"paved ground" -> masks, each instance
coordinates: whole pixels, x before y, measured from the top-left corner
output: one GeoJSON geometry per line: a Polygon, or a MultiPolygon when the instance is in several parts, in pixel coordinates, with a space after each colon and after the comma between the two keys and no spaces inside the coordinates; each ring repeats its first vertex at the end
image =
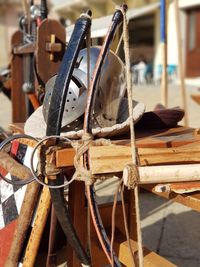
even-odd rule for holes
{"type": "MultiPolygon", "coordinates": [[[[161,95],[160,91],[160,87],[156,86],[149,86],[145,85],[147,86],[134,86],[133,89],[133,93],[134,99],[138,100],[146,104],[146,111],[152,110],[155,106],[156,104],[160,103],[161,95]]],[[[200,109],[200,105],[196,104],[191,98],[191,94],[196,93],[200,93],[200,91],[198,92],[198,88],[193,86],[187,86],[186,95],[187,96],[186,103],[187,101],[188,116],[189,126],[192,127],[200,127],[200,118],[199,113],[200,109]]],[[[171,85],[169,86],[168,97],[168,106],[171,107],[182,106],[182,103],[180,91],[179,87],[176,85],[171,85]]]]}
{"type": "Polygon", "coordinates": [[[140,193],[141,214],[142,224],[143,242],[145,246],[163,256],[175,264],[180,267],[200,267],[200,229],[199,225],[200,219],[200,214],[180,204],[167,201],[160,197],[158,197],[149,193],[140,193]]]}
{"type": "MultiPolygon", "coordinates": [[[[148,193],[141,193],[140,196],[141,214],[143,238],[144,245],[162,255],[179,266],[180,267],[200,267],[200,214],[190,209],[179,204],[168,201],[148,193]]],[[[143,102],[147,105],[147,110],[151,110],[159,101],[160,98],[159,87],[149,86],[142,86],[144,87],[134,86],[134,98],[143,102]]],[[[187,99],[189,115],[189,126],[194,127],[200,127],[200,107],[190,99],[190,94],[197,91],[197,88],[193,87],[187,87],[187,99]]],[[[7,129],[8,124],[11,120],[11,109],[10,104],[6,97],[0,94],[0,126],[7,129]]],[[[177,86],[170,86],[169,93],[169,107],[180,105],[180,94],[177,86]]]]}

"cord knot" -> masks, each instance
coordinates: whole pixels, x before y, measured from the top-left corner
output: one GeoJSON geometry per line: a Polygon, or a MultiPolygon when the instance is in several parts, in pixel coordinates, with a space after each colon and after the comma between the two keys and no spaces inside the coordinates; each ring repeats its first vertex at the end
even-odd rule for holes
{"type": "Polygon", "coordinates": [[[123,171],[123,179],[124,183],[128,188],[129,189],[134,189],[137,185],[139,182],[139,175],[138,168],[136,164],[129,164],[127,165],[126,165],[123,171]]]}

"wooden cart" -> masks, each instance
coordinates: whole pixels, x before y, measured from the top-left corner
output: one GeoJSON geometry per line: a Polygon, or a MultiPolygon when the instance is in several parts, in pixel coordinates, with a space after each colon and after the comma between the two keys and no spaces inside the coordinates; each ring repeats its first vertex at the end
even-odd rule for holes
{"type": "MultiPolygon", "coordinates": [[[[168,129],[158,129],[149,131],[136,131],[136,143],[141,164],[144,165],[170,164],[174,163],[179,164],[196,163],[200,163],[200,135],[199,130],[185,127],[177,127],[168,129]]],[[[85,195],[84,184],[80,182],[75,182],[70,185],[69,192],[69,207],[72,216],[73,222],[79,236],[83,243],[86,241],[86,227],[87,209],[85,199],[85,195]]],[[[102,159],[100,151],[98,156],[94,149],[91,161],[92,160],[97,163],[96,167],[101,169],[108,168],[115,173],[117,166],[125,164],[130,161],[131,155],[128,149],[129,143],[129,139],[125,139],[112,141],[119,149],[120,156],[116,154],[116,149],[114,155],[112,152],[107,155],[105,165],[105,153],[102,159]],[[115,164],[118,157],[119,161],[115,164]],[[124,152],[122,152],[124,147],[124,152]]],[[[121,203],[119,201],[117,209],[116,234],[114,247],[119,256],[121,262],[126,266],[131,266],[126,241],[125,232],[123,224],[123,220],[121,203]]],[[[167,193],[159,193],[155,191],[155,184],[143,185],[140,186],[151,192],[180,203],[192,208],[197,211],[200,211],[199,204],[200,198],[200,194],[197,192],[187,194],[167,193]]],[[[132,240],[133,251],[137,251],[137,243],[133,240],[137,240],[136,233],[136,224],[134,208],[134,198],[132,190],[126,190],[125,196],[130,236],[132,240]]],[[[101,250],[99,243],[95,234],[95,230],[91,226],[92,254],[92,262],[93,266],[98,267],[108,264],[106,258],[101,250]]],[[[153,252],[145,250],[144,257],[144,266],[176,266],[153,252]]],[[[69,149],[64,149],[57,152],[57,166],[68,167],[73,165],[73,158],[74,152],[70,150],[71,156],[69,160],[69,149]],[[66,152],[68,155],[68,159],[66,162],[66,152]]],[[[109,235],[111,228],[111,217],[112,203],[100,205],[100,210],[105,227],[109,235]]],[[[77,267],[80,265],[73,252],[68,246],[67,249],[67,256],[68,266],[77,267]]],[[[194,191],[199,189],[200,182],[183,182],[178,184],[184,190],[192,187],[194,191]]],[[[22,125],[11,125],[11,129],[15,132],[23,132],[22,125]]]]}

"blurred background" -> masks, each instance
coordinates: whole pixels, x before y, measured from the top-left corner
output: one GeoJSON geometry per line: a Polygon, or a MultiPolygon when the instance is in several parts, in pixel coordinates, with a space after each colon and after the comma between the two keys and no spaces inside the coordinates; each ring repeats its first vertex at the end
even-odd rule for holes
{"type": "MultiPolygon", "coordinates": [[[[160,92],[163,61],[162,46],[160,39],[161,35],[160,8],[160,1],[156,0],[129,0],[125,1],[99,0],[48,0],[49,18],[53,18],[60,21],[65,27],[66,31],[66,41],[67,43],[73,29],[73,24],[80,14],[88,9],[92,10],[93,15],[91,36],[93,45],[101,45],[105,36],[114,11],[117,4],[126,2],[129,8],[127,15],[129,21],[130,49],[130,56],[134,99],[144,102],[146,106],[146,110],[153,110],[156,104],[161,102],[160,92]]],[[[200,266],[199,245],[200,247],[200,233],[199,226],[200,214],[188,208],[171,201],[167,201],[149,194],[141,194],[142,227],[143,227],[144,244],[149,248],[164,256],[179,266],[184,267],[196,267],[200,266]]],[[[174,1],[166,1],[167,17],[166,33],[167,39],[167,72],[168,76],[167,81],[169,87],[168,96],[168,107],[182,106],[181,93],[179,89],[180,81],[178,57],[178,47],[182,55],[184,79],[186,86],[186,101],[188,112],[189,126],[199,128],[200,124],[199,107],[199,103],[195,102],[191,97],[194,93],[200,95],[199,89],[200,85],[200,0],[178,0],[181,36],[179,46],[177,40],[176,15],[174,1]]],[[[9,66],[11,55],[11,38],[13,34],[19,27],[19,19],[23,12],[23,7],[22,0],[0,0],[0,71],[9,66]]],[[[12,120],[11,115],[11,102],[2,92],[0,95],[0,127],[7,129],[9,124],[12,120]]],[[[112,49],[115,51],[119,42],[122,33],[119,31],[115,38],[112,49]]],[[[121,46],[119,53],[123,59],[123,46],[121,46]]],[[[40,1],[34,1],[35,4],[40,3],[40,1]]]]}
{"type": "MultiPolygon", "coordinates": [[[[132,78],[135,87],[134,98],[144,102],[147,110],[151,110],[158,103],[163,102],[161,98],[161,81],[163,65],[163,56],[162,29],[161,1],[151,0],[128,0],[124,1],[118,0],[47,0],[49,13],[48,17],[53,18],[59,21],[65,26],[66,32],[66,44],[68,41],[73,29],[73,24],[80,14],[88,9],[92,10],[93,15],[91,36],[93,45],[101,45],[105,36],[116,5],[126,2],[128,6],[127,16],[129,23],[130,55],[132,78]],[[148,101],[145,99],[148,95],[148,101]]],[[[182,72],[186,86],[186,101],[188,112],[189,121],[188,125],[194,127],[199,127],[200,121],[198,114],[200,104],[192,99],[192,94],[199,94],[200,75],[200,0],[177,0],[180,20],[180,39],[178,44],[176,21],[175,2],[169,0],[165,2],[166,8],[166,58],[166,62],[168,90],[168,107],[180,106],[183,107],[183,103],[181,93],[179,89],[180,79],[178,55],[180,50],[182,58],[182,72]]],[[[11,58],[11,38],[13,34],[19,27],[19,19],[23,12],[23,0],[0,0],[0,72],[9,65],[11,58]]],[[[10,109],[10,102],[1,93],[0,98],[2,106],[0,117],[0,125],[7,128],[7,124],[11,122],[10,109]]],[[[122,28],[116,36],[112,48],[115,52],[121,36],[122,28]]],[[[123,60],[123,46],[121,45],[119,51],[120,56],[123,60]]],[[[40,0],[35,0],[33,4],[40,4],[40,0]]]]}
{"type": "MultiPolygon", "coordinates": [[[[142,58],[147,65],[146,74],[146,78],[149,83],[153,82],[159,82],[162,70],[161,65],[162,61],[162,57],[160,49],[160,6],[157,0],[126,0],[129,8],[128,14],[130,39],[131,57],[131,61],[132,65],[136,65],[142,58]]],[[[80,15],[84,11],[90,8],[93,13],[93,19],[92,32],[93,44],[101,44],[109,24],[111,16],[116,5],[124,1],[100,0],[48,0],[49,17],[59,19],[66,27],[68,39],[73,27],[71,26],[80,15]]],[[[200,63],[200,42],[199,33],[200,29],[198,26],[200,23],[200,0],[179,0],[181,33],[181,45],[186,77],[190,83],[194,84],[194,78],[199,77],[200,63]],[[189,80],[193,77],[193,81],[189,80]]],[[[23,12],[22,0],[0,0],[0,68],[4,67],[9,63],[10,49],[10,39],[13,33],[17,30],[19,18],[23,12]]],[[[176,80],[178,71],[177,66],[178,58],[175,21],[174,3],[168,0],[167,25],[168,53],[168,73],[170,81],[176,80]]]]}

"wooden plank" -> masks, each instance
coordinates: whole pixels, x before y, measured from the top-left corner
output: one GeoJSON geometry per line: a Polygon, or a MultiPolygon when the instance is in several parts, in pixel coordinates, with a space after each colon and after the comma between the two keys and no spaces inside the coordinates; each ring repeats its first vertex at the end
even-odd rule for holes
{"type": "Polygon", "coordinates": [[[195,192],[196,191],[200,191],[200,182],[185,182],[183,183],[177,183],[163,184],[159,184],[155,186],[155,191],[158,192],[174,192],[179,194],[195,192]]]}
{"type": "Polygon", "coordinates": [[[40,198],[36,212],[36,213],[32,230],[26,248],[23,263],[23,267],[30,267],[34,266],[40,243],[42,236],[42,234],[46,225],[47,217],[50,209],[51,203],[51,199],[49,189],[48,187],[43,187],[42,194],[41,192],[40,198]]]}
{"type": "Polygon", "coordinates": [[[22,165],[19,163],[12,157],[7,153],[3,151],[0,151],[0,167],[4,169],[12,175],[21,179],[26,179],[32,176],[31,175],[29,168],[25,167],[27,166],[22,165]]]}
{"type": "Polygon", "coordinates": [[[24,134],[24,123],[11,123],[10,125],[9,123],[9,128],[13,133],[17,133],[24,134]]]}
{"type": "MultiPolygon", "coordinates": [[[[91,220],[91,239],[92,243],[91,252],[92,262],[92,266],[98,267],[107,266],[108,262],[107,258],[102,250],[102,249],[97,237],[96,232],[93,225],[91,220]]],[[[117,203],[116,214],[116,222],[115,220],[116,226],[115,231],[114,250],[115,252],[118,256],[120,244],[126,240],[123,217],[122,207],[120,202],[117,203]]],[[[113,203],[109,203],[111,204],[103,204],[99,206],[99,209],[100,213],[106,232],[110,238],[111,234],[111,230],[112,228],[111,215],[112,211],[113,203]]],[[[125,206],[126,210],[127,217],[128,215],[128,206],[130,206],[126,202],[125,206]]],[[[131,238],[133,238],[132,235],[131,238]]]]}
{"type": "Polygon", "coordinates": [[[137,147],[146,147],[150,148],[167,147],[176,147],[181,146],[192,143],[198,141],[200,141],[200,135],[196,129],[187,127],[175,127],[177,128],[148,130],[148,129],[144,130],[136,131],[136,141],[137,147]]]}
{"type": "Polygon", "coordinates": [[[74,165],[74,161],[75,151],[73,148],[65,148],[67,149],[58,150],[56,153],[56,166],[60,168],[65,167],[69,167],[74,165]]]}
{"type": "Polygon", "coordinates": [[[146,189],[146,190],[151,192],[157,195],[165,198],[168,199],[172,200],[179,203],[191,208],[196,211],[200,212],[200,193],[195,192],[197,193],[182,194],[178,194],[174,192],[156,192],[155,189],[155,185],[151,184],[153,185],[142,185],[142,188],[146,189]]]}
{"type": "MultiPolygon", "coordinates": [[[[22,91],[23,77],[23,67],[22,56],[20,55],[14,55],[11,63],[12,81],[11,100],[12,98],[12,121],[15,122],[25,122],[25,121],[27,117],[26,111],[25,96],[24,92],[22,91]]],[[[22,32],[18,31],[12,36],[11,44],[12,42],[12,48],[13,50],[15,46],[17,46],[21,44],[23,40],[23,36],[22,32]]]]}
{"type": "MultiPolygon", "coordinates": [[[[170,164],[193,163],[200,163],[200,143],[193,145],[193,148],[189,147],[189,148],[185,147],[177,148],[138,148],[138,154],[140,166],[164,164],[170,164]]],[[[89,152],[89,158],[91,169],[93,173],[100,173],[121,172],[127,164],[131,163],[131,151],[129,147],[123,146],[116,146],[108,146],[90,147],[89,152]]]]}
{"type": "MultiPolygon", "coordinates": [[[[140,159],[141,165],[147,165],[168,163],[199,162],[199,154],[198,149],[200,145],[200,135],[198,129],[195,129],[183,127],[178,127],[174,128],[161,130],[142,131],[136,132],[137,136],[136,144],[138,148],[138,152],[140,159]],[[191,150],[193,156],[191,161],[191,157],[189,154],[191,150]],[[179,147],[180,145],[180,149],[176,148],[173,147],[179,147]],[[193,147],[193,142],[195,144],[193,147]],[[165,148],[163,150],[160,148],[165,148]],[[141,148],[145,148],[144,150],[141,148]]],[[[104,156],[111,155],[110,162],[113,166],[113,160],[116,160],[115,168],[122,169],[124,168],[118,168],[118,162],[124,167],[124,162],[126,163],[130,161],[130,149],[127,147],[130,145],[130,141],[128,140],[123,140],[113,141],[113,144],[117,145],[117,147],[112,146],[106,147],[100,147],[96,148],[94,147],[90,148],[90,157],[92,157],[92,151],[96,151],[93,154],[97,153],[99,162],[103,161],[104,156]]],[[[68,150],[57,151],[57,167],[73,166],[73,160],[69,161],[71,156],[73,159],[73,149],[68,150]],[[64,162],[68,160],[67,164],[64,162]]]]}
{"type": "MultiPolygon", "coordinates": [[[[176,148],[138,148],[137,151],[139,158],[141,166],[160,164],[185,163],[196,163],[200,162],[200,142],[196,142],[196,143],[192,145],[188,145],[176,148]]],[[[112,168],[114,172],[122,171],[124,166],[131,161],[131,153],[130,146],[114,145],[110,146],[94,146],[89,148],[90,162],[94,171],[98,173],[103,166],[102,173],[111,172],[112,168]],[[115,162],[115,165],[112,163],[115,162]]],[[[75,152],[73,148],[68,148],[57,151],[56,163],[57,167],[62,167],[73,166],[73,159],[75,155],[75,152]]]]}
{"type": "MultiPolygon", "coordinates": [[[[144,254],[144,267],[174,267],[178,266],[170,262],[164,258],[153,252],[145,248],[143,248],[144,254]]],[[[120,245],[119,256],[119,260],[127,267],[133,267],[132,264],[131,257],[129,252],[128,241],[124,242],[120,245]]],[[[137,253],[138,249],[138,245],[136,241],[131,240],[131,246],[134,253],[137,253]]]]}
{"type": "MultiPolygon", "coordinates": [[[[199,164],[188,164],[191,163],[200,163],[200,154],[199,143],[196,143],[193,148],[189,147],[175,148],[164,148],[152,149],[144,148],[138,149],[138,153],[141,166],[149,165],[162,164],[175,164],[188,163],[183,165],[172,165],[162,166],[162,169],[157,166],[138,167],[140,175],[140,183],[161,182],[169,182],[182,181],[199,180],[200,177],[199,164]]],[[[113,145],[111,146],[95,146],[89,148],[89,157],[90,167],[93,174],[101,174],[121,172],[123,171],[126,165],[131,163],[131,152],[129,147],[125,146],[117,146],[113,145]]],[[[74,152],[71,148],[68,155],[68,149],[64,149],[57,152],[57,157],[56,155],[57,162],[57,166],[60,167],[73,166],[73,154],[74,152]]]]}
{"type": "Polygon", "coordinates": [[[18,266],[19,261],[21,254],[22,253],[25,240],[33,215],[35,209],[37,204],[37,199],[39,195],[40,188],[40,184],[36,182],[31,182],[27,187],[25,195],[23,201],[18,220],[17,226],[16,226],[13,239],[7,260],[4,266],[7,267],[14,266],[18,266]]]}
{"type": "Polygon", "coordinates": [[[51,19],[44,19],[38,28],[37,34],[36,53],[36,67],[40,77],[44,84],[54,75],[57,74],[58,70],[64,54],[65,50],[65,42],[66,38],[65,29],[58,21],[51,19]],[[46,46],[51,43],[51,36],[55,34],[55,40],[56,44],[59,44],[61,48],[62,49],[58,52],[53,53],[53,59],[52,61],[50,57],[52,53],[46,50],[46,46]]]}
{"type": "MultiPolygon", "coordinates": [[[[85,186],[83,182],[76,182],[76,181],[69,185],[69,193],[68,206],[73,224],[79,238],[82,244],[86,244],[87,242],[87,237],[86,228],[87,230],[86,220],[87,216],[85,208],[85,186]]],[[[70,247],[68,243],[67,248],[67,264],[70,266],[76,267],[80,267],[80,263],[71,247],[70,247]]],[[[68,176],[71,178],[72,174],[68,176]]]]}
{"type": "Polygon", "coordinates": [[[191,98],[198,104],[200,104],[200,94],[191,94],[191,98]]]}

